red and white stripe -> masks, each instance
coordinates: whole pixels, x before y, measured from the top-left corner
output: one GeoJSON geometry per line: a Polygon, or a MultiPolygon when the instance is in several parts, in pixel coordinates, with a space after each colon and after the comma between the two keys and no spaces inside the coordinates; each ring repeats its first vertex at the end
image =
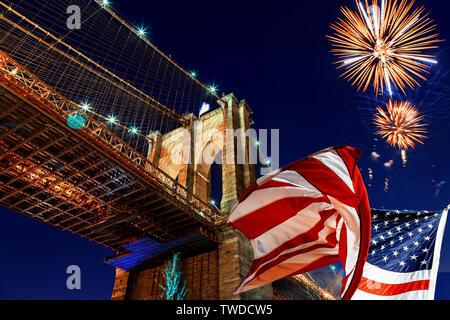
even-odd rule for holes
{"type": "Polygon", "coordinates": [[[424,270],[406,273],[395,272],[382,269],[367,262],[364,268],[363,276],[357,290],[351,300],[426,300],[430,299],[429,294],[431,270],[424,270]]]}
{"type": "Polygon", "coordinates": [[[380,268],[367,262],[365,264],[362,279],[355,293],[351,300],[434,300],[435,290],[439,265],[441,247],[447,218],[448,207],[443,213],[438,227],[434,249],[432,266],[432,270],[423,270],[405,273],[389,271],[380,268]]]}
{"type": "Polygon", "coordinates": [[[246,190],[230,213],[228,222],[234,227],[244,233],[251,241],[254,252],[254,260],[247,275],[235,292],[240,293],[256,288],[282,278],[310,271],[342,260],[347,275],[343,282],[342,297],[347,300],[353,295],[361,277],[365,260],[368,252],[370,236],[370,208],[365,187],[358,169],[356,165],[361,151],[350,147],[336,147],[325,150],[287,166],[257,180],[246,190]]]}

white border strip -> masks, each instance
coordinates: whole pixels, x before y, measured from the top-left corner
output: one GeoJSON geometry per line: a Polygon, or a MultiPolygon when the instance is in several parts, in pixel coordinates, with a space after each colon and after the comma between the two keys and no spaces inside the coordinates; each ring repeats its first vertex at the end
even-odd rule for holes
{"type": "Polygon", "coordinates": [[[442,213],[436,236],[435,248],[434,249],[432,267],[430,279],[430,285],[429,289],[428,300],[434,300],[437,278],[439,266],[440,255],[446,223],[447,217],[448,212],[450,208],[450,204],[442,213]]]}

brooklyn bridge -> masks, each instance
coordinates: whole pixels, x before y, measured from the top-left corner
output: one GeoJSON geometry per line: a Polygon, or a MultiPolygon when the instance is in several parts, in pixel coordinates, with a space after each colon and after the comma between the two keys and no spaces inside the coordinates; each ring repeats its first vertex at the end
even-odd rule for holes
{"type": "MultiPolygon", "coordinates": [[[[176,251],[182,254],[182,274],[187,280],[187,299],[273,299],[275,290],[270,286],[237,296],[231,294],[248,270],[252,257],[251,246],[245,237],[225,224],[227,214],[247,186],[256,178],[255,167],[249,160],[249,146],[252,142],[243,133],[252,126],[252,110],[245,100],[238,100],[233,94],[218,96],[214,86],[208,86],[198,81],[194,72],[187,71],[156,47],[147,37],[145,31],[134,27],[121,18],[106,1],[26,1],[0,2],[0,205],[61,230],[68,231],[115,250],[116,254],[103,262],[117,269],[112,299],[160,299],[162,290],[158,284],[164,262],[176,251]],[[213,150],[212,158],[219,158],[230,152],[235,156],[238,148],[244,148],[245,164],[222,162],[221,204],[215,205],[212,201],[211,163],[193,161],[208,148],[213,150]],[[171,158],[184,140],[183,131],[194,132],[200,123],[205,133],[210,128],[221,131],[241,129],[243,144],[237,145],[234,139],[218,142],[204,133],[199,141],[193,140],[188,143],[189,162],[179,164],[171,158]],[[71,5],[78,5],[82,12],[81,29],[67,29],[67,8],[71,5]],[[211,111],[198,117],[200,106],[209,106],[211,111]]],[[[297,285],[324,298],[328,298],[305,277],[297,285]]]]}

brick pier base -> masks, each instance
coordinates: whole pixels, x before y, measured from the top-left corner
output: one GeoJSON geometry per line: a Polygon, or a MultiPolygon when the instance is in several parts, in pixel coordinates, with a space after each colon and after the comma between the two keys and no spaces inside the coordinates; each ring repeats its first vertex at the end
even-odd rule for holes
{"type": "MultiPolygon", "coordinates": [[[[232,295],[233,291],[240,283],[247,273],[254,255],[250,243],[244,235],[228,226],[219,227],[219,244],[217,249],[194,256],[182,258],[182,267],[183,277],[186,281],[187,293],[184,300],[273,300],[273,293],[271,284],[239,295],[232,295]]],[[[115,283],[112,295],[112,300],[160,300],[163,292],[159,285],[163,279],[162,271],[163,265],[160,265],[130,272],[117,269],[115,283]]]]}

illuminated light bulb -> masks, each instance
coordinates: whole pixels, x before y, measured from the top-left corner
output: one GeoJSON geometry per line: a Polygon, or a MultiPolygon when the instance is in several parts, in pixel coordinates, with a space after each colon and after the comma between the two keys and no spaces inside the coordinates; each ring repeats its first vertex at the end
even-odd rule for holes
{"type": "Polygon", "coordinates": [[[91,107],[90,106],[88,103],[85,103],[81,104],[80,108],[84,111],[89,111],[91,107]]]}
{"type": "Polygon", "coordinates": [[[256,141],[255,144],[256,146],[260,146],[260,142],[258,141],[256,141]]]}
{"type": "Polygon", "coordinates": [[[215,206],[216,202],[215,204],[215,200],[211,200],[211,205],[215,206]]]}
{"type": "Polygon", "coordinates": [[[101,2],[103,6],[108,6],[109,5],[109,1],[107,0],[102,0],[101,2]]]}
{"type": "Polygon", "coordinates": [[[117,120],[118,119],[114,116],[109,116],[108,119],[107,119],[110,124],[116,124],[117,120]]]}
{"type": "Polygon", "coordinates": [[[139,36],[142,37],[144,37],[146,33],[146,32],[144,28],[140,28],[139,30],[138,28],[138,32],[137,30],[139,36]]]}
{"type": "Polygon", "coordinates": [[[212,85],[209,87],[209,91],[212,93],[216,93],[217,91],[217,90],[216,86],[212,85]]]}
{"type": "Polygon", "coordinates": [[[190,75],[194,78],[196,78],[197,74],[195,71],[191,71],[193,72],[190,72],[190,75]]]}
{"type": "Polygon", "coordinates": [[[136,127],[132,127],[130,130],[131,133],[134,134],[138,134],[139,132],[139,131],[136,127]]]}

